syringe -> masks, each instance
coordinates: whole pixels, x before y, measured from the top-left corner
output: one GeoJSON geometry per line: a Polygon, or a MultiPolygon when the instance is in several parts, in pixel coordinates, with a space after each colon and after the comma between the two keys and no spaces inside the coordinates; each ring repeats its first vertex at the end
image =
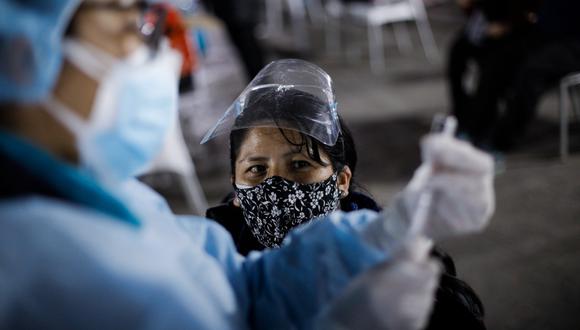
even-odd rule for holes
{"type": "MultiPolygon", "coordinates": [[[[408,233],[410,237],[415,237],[423,234],[426,224],[427,216],[430,211],[433,197],[433,192],[429,188],[420,193],[419,199],[416,208],[408,233]]],[[[451,138],[455,133],[457,122],[453,116],[448,116],[441,114],[436,114],[433,119],[431,129],[432,133],[440,132],[445,136],[451,138]]],[[[428,160],[426,165],[423,169],[423,172],[419,174],[422,180],[426,181],[432,174],[433,170],[433,164],[428,160]]]]}

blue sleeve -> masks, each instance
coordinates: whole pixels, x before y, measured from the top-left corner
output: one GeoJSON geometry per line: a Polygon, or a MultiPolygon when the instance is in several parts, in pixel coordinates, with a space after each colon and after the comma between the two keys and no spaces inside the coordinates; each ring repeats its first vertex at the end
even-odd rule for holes
{"type": "Polygon", "coordinates": [[[272,329],[309,328],[320,309],[340,293],[355,276],[389,257],[386,252],[366,242],[362,237],[361,231],[378,217],[378,213],[367,210],[348,213],[338,212],[292,231],[281,248],[262,252],[253,252],[245,260],[236,253],[231,239],[226,232],[211,225],[204,226],[205,232],[199,228],[197,235],[202,235],[206,251],[217,259],[224,267],[252,327],[258,329],[272,329]]]}

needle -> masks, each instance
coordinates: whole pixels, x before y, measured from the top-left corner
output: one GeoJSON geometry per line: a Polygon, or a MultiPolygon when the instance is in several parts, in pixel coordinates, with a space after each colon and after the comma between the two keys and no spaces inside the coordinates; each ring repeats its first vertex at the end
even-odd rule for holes
{"type": "MultiPolygon", "coordinates": [[[[427,218],[428,213],[430,210],[433,197],[433,192],[429,189],[425,189],[420,195],[415,213],[409,231],[409,236],[414,237],[420,235],[423,233],[427,218]]],[[[451,116],[446,116],[438,113],[433,119],[431,130],[432,133],[440,132],[445,136],[451,138],[454,136],[457,125],[457,122],[455,118],[451,116]]],[[[425,171],[421,174],[426,181],[432,173],[433,169],[433,165],[429,160],[426,167],[425,165],[425,171]]]]}

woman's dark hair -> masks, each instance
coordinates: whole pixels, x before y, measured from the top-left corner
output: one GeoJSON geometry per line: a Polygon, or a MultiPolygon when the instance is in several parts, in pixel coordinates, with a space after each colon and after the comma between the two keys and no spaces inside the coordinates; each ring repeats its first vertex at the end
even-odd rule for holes
{"type": "Polygon", "coordinates": [[[478,330],[485,330],[486,326],[484,320],[484,308],[481,301],[473,289],[467,283],[453,275],[442,273],[440,279],[439,285],[435,295],[435,301],[428,325],[426,329],[431,330],[463,329],[478,330]]]}
{"type": "Polygon", "coordinates": [[[439,285],[436,291],[435,300],[429,321],[426,330],[443,330],[456,329],[485,330],[486,326],[484,321],[485,313],[483,304],[474,290],[465,282],[457,277],[456,267],[451,257],[439,247],[435,246],[431,251],[430,255],[440,262],[443,270],[439,280],[439,285]]]}
{"type": "MultiPolygon", "coordinates": [[[[331,109],[327,109],[328,105],[312,94],[292,89],[282,91],[271,89],[265,89],[255,93],[248,98],[244,111],[237,117],[235,127],[251,127],[261,123],[273,124],[279,128],[282,134],[287,141],[301,150],[306,147],[310,159],[324,166],[328,165],[320,157],[320,148],[329,156],[334,171],[341,171],[346,164],[350,169],[354,177],[357,160],[357,154],[351,133],[340,116],[338,118],[341,131],[334,146],[329,146],[301,132],[298,139],[291,138],[285,133],[283,128],[288,126],[295,127],[302,127],[304,122],[303,118],[312,118],[313,113],[332,116],[331,109]]],[[[249,128],[241,128],[230,131],[230,151],[231,173],[235,176],[235,162],[239,154],[240,148],[248,133],[249,128]]]]}

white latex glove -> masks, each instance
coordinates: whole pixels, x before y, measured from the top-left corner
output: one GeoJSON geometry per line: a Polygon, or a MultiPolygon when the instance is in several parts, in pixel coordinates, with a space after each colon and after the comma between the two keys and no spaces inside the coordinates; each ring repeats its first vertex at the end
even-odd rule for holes
{"type": "Polygon", "coordinates": [[[421,143],[423,163],[416,171],[410,183],[398,197],[395,203],[400,203],[396,207],[404,218],[411,224],[415,220],[420,208],[420,197],[426,192],[432,193],[430,205],[426,213],[425,225],[419,234],[435,239],[479,231],[486,226],[493,213],[495,205],[493,183],[493,161],[490,156],[476,149],[467,143],[451,137],[440,134],[430,134],[423,139],[421,143]]]}
{"type": "Polygon", "coordinates": [[[486,226],[494,210],[493,169],[493,162],[490,156],[476,149],[467,143],[442,134],[430,134],[421,141],[423,163],[417,170],[407,187],[395,197],[394,202],[379,215],[378,219],[367,227],[362,234],[366,241],[390,253],[396,254],[409,238],[424,236],[437,240],[446,237],[476,232],[486,226]]]}
{"type": "Polygon", "coordinates": [[[357,277],[332,304],[322,311],[315,324],[315,329],[324,330],[330,329],[351,330],[368,329],[413,330],[423,329],[428,321],[434,300],[433,296],[437,285],[440,272],[439,264],[427,257],[431,246],[430,240],[422,238],[414,238],[407,242],[404,251],[391,261],[382,264],[357,277]]]}

